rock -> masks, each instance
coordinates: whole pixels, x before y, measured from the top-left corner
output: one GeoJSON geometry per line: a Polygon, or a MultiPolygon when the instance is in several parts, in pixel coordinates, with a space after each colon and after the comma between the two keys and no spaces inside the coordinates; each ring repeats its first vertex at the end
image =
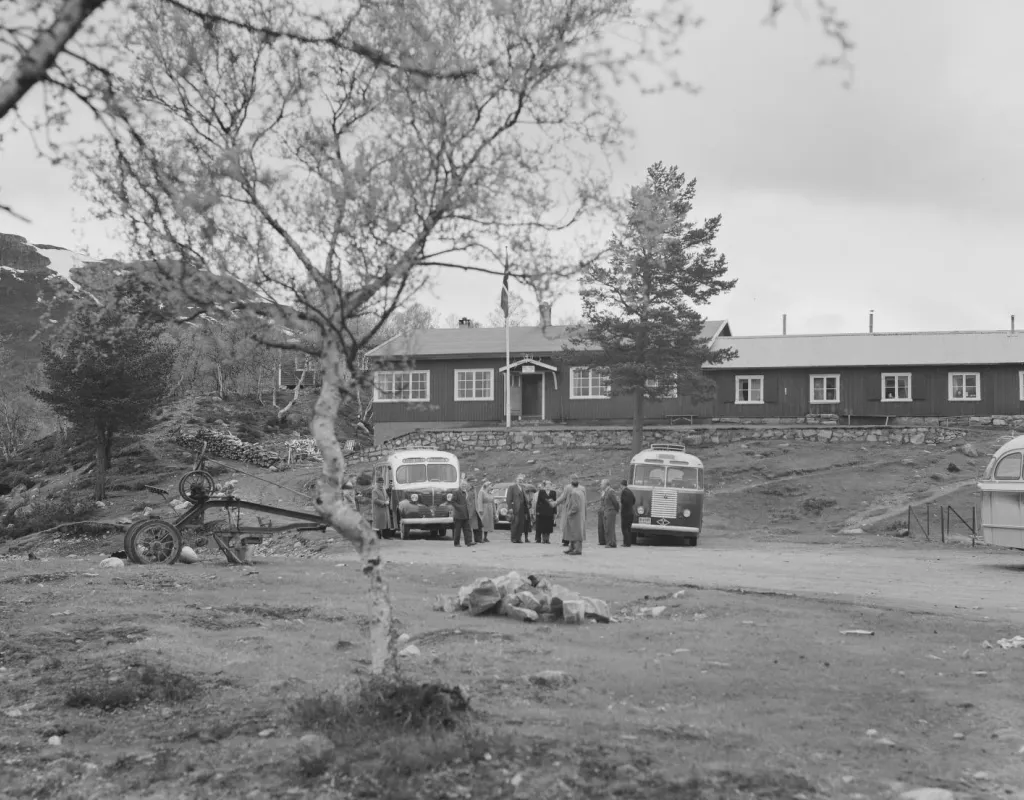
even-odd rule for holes
{"type": "Polygon", "coordinates": [[[563,671],[555,670],[545,670],[525,677],[529,682],[539,686],[550,688],[558,688],[571,685],[576,683],[576,678],[568,673],[563,671]]]}
{"type": "Polygon", "coordinates": [[[47,739],[47,744],[53,746],[60,746],[62,743],[62,737],[58,735],[52,735],[47,739]]]}
{"type": "Polygon", "coordinates": [[[611,617],[609,608],[607,602],[596,598],[584,597],[581,598],[584,605],[584,611],[585,617],[595,619],[600,622],[608,623],[611,617]]]}
{"type": "Polygon", "coordinates": [[[975,458],[979,456],[979,453],[976,447],[971,443],[964,443],[960,448],[960,452],[964,455],[968,457],[975,458]]]}
{"type": "Polygon", "coordinates": [[[626,763],[618,765],[615,769],[616,777],[622,780],[635,779],[640,775],[640,770],[632,764],[626,763]]]}
{"type": "Polygon", "coordinates": [[[557,615],[562,614],[562,607],[565,600],[580,600],[580,595],[562,586],[556,584],[551,586],[550,591],[550,601],[549,606],[551,611],[557,615]]]}
{"type": "Polygon", "coordinates": [[[508,606],[506,610],[506,616],[512,619],[527,622],[533,622],[538,620],[539,616],[536,611],[520,606],[508,606]]]}
{"type": "Polygon", "coordinates": [[[921,433],[915,433],[910,436],[910,443],[915,445],[919,445],[925,443],[925,434],[921,433]]]}
{"type": "Polygon", "coordinates": [[[1007,420],[1000,418],[993,418],[991,424],[997,427],[1002,427],[1007,425],[1007,420]]]}
{"type": "Polygon", "coordinates": [[[144,517],[148,518],[154,515],[154,508],[146,506],[142,513],[144,517]]]}
{"type": "Polygon", "coordinates": [[[196,553],[191,547],[186,545],[182,547],[178,560],[182,563],[187,564],[193,564],[198,563],[199,559],[196,553]]]}
{"type": "Polygon", "coordinates": [[[334,743],[324,735],[315,733],[307,733],[299,739],[297,754],[298,759],[304,773],[310,776],[316,776],[322,774],[327,768],[332,758],[334,751],[334,743]]]}
{"type": "Polygon", "coordinates": [[[399,646],[403,645],[410,641],[411,637],[408,633],[404,633],[397,637],[396,641],[396,645],[399,646]]]}
{"type": "Polygon", "coordinates": [[[99,566],[105,568],[121,568],[125,567],[125,561],[119,558],[110,557],[102,560],[99,566]]]}
{"type": "Polygon", "coordinates": [[[954,793],[948,790],[940,788],[916,788],[904,792],[899,795],[899,800],[956,800],[954,793]]]}
{"type": "Polygon", "coordinates": [[[681,589],[672,594],[672,598],[677,599],[684,596],[686,591],[685,589],[681,589]]]}
{"type": "Polygon", "coordinates": [[[475,588],[467,599],[467,606],[470,614],[475,615],[485,614],[495,608],[502,599],[500,592],[494,582],[486,578],[485,581],[475,588]]]}
{"type": "Polygon", "coordinates": [[[458,594],[459,603],[462,608],[468,608],[468,603],[469,597],[472,593],[474,591],[485,583],[491,583],[490,579],[486,578],[479,578],[468,585],[461,587],[458,594]]]}
{"type": "Polygon", "coordinates": [[[453,613],[459,611],[462,607],[458,597],[439,595],[435,598],[434,609],[446,613],[453,613]]]}
{"type": "Polygon", "coordinates": [[[517,606],[539,613],[542,609],[542,604],[536,595],[529,591],[524,590],[516,593],[513,597],[517,606]]]}
{"type": "Polygon", "coordinates": [[[569,624],[584,624],[586,605],[582,599],[564,599],[562,605],[562,616],[565,622],[569,624]]]}
{"type": "Polygon", "coordinates": [[[269,738],[275,732],[275,728],[269,728],[258,731],[258,738],[269,738]]]}
{"type": "Polygon", "coordinates": [[[912,465],[915,463],[914,459],[910,458],[903,458],[900,463],[904,465],[912,465]]]}
{"type": "Polygon", "coordinates": [[[414,657],[420,655],[420,651],[418,647],[414,645],[410,644],[405,647],[399,651],[398,655],[405,657],[414,657]]]}
{"type": "Polygon", "coordinates": [[[665,606],[659,606],[655,607],[644,607],[639,610],[639,617],[656,618],[661,616],[665,612],[666,608],[665,606]]]}
{"type": "Polygon", "coordinates": [[[530,582],[524,579],[516,572],[512,571],[503,576],[493,579],[493,582],[502,596],[513,595],[520,591],[523,588],[528,588],[531,586],[530,582]]]}

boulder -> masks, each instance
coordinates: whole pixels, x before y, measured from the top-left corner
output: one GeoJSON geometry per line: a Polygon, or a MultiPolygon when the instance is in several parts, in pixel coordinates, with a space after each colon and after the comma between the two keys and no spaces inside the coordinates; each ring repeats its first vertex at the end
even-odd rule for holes
{"type": "Polygon", "coordinates": [[[660,616],[665,612],[666,608],[665,606],[658,606],[654,607],[646,607],[640,609],[638,616],[650,618],[656,618],[660,616]]]}
{"type": "Polygon", "coordinates": [[[606,623],[610,622],[611,616],[609,607],[606,601],[595,598],[583,597],[584,611],[585,617],[595,619],[600,622],[606,623]]]}
{"type": "Polygon", "coordinates": [[[99,566],[103,568],[121,568],[125,567],[125,562],[121,558],[109,557],[102,560],[99,566]]]}
{"type": "Polygon", "coordinates": [[[198,562],[199,558],[193,549],[189,546],[183,546],[178,559],[181,563],[188,564],[194,564],[198,562]]]}
{"type": "Polygon", "coordinates": [[[516,593],[513,597],[516,605],[539,613],[542,609],[542,603],[534,593],[524,590],[516,593]]]}
{"type": "Polygon", "coordinates": [[[324,773],[331,760],[335,749],[332,741],[324,735],[316,733],[307,733],[299,739],[296,755],[303,771],[308,775],[315,776],[324,773]]]}
{"type": "Polygon", "coordinates": [[[525,587],[528,588],[531,586],[530,582],[524,579],[516,572],[512,571],[504,575],[493,580],[502,596],[509,595],[513,595],[525,587]]]}
{"type": "Polygon", "coordinates": [[[538,620],[539,616],[537,612],[521,606],[508,606],[506,609],[506,615],[510,618],[525,622],[533,622],[538,620]]]}
{"type": "Polygon", "coordinates": [[[551,586],[550,593],[550,610],[557,615],[562,613],[563,602],[566,600],[580,601],[580,595],[562,586],[556,584],[551,586]]]}
{"type": "Polygon", "coordinates": [[[446,613],[453,613],[458,611],[462,606],[458,597],[452,596],[439,595],[435,598],[434,609],[446,613]]]}
{"type": "Polygon", "coordinates": [[[551,688],[558,688],[571,685],[576,683],[576,678],[568,673],[557,670],[545,670],[525,677],[529,682],[539,686],[551,688]]]}
{"type": "Polygon", "coordinates": [[[494,609],[503,600],[500,592],[494,582],[485,578],[481,584],[472,590],[467,599],[467,607],[471,615],[481,615],[494,609]]]}
{"type": "Polygon", "coordinates": [[[979,453],[976,447],[971,443],[965,443],[959,448],[962,454],[968,457],[975,458],[979,456],[979,453]]]}
{"type": "Polygon", "coordinates": [[[569,624],[583,624],[585,619],[585,611],[586,607],[584,601],[580,599],[564,599],[562,603],[562,616],[565,622],[569,624]]]}
{"type": "Polygon", "coordinates": [[[415,645],[409,644],[398,652],[398,655],[404,657],[411,657],[420,655],[420,649],[415,645]]]}
{"type": "Polygon", "coordinates": [[[459,603],[462,608],[468,608],[468,598],[473,592],[485,583],[492,583],[488,578],[480,578],[468,585],[464,586],[459,589],[458,597],[459,603]]]}

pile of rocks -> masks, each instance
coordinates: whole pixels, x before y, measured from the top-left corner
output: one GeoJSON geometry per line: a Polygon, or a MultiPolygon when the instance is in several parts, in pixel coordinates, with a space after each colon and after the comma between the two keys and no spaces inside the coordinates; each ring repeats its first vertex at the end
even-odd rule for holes
{"type": "Polygon", "coordinates": [[[606,623],[614,620],[605,601],[583,596],[564,587],[533,576],[522,578],[516,571],[494,578],[481,578],[468,585],[461,587],[457,596],[438,595],[434,609],[449,613],[466,609],[471,615],[498,614],[526,622],[561,620],[569,624],[583,624],[587,618],[606,623]]]}
{"type": "Polygon", "coordinates": [[[244,442],[228,431],[217,431],[207,428],[200,428],[194,431],[178,430],[173,437],[174,443],[192,450],[198,450],[205,441],[207,445],[206,452],[211,455],[217,455],[234,460],[253,464],[264,468],[279,467],[282,460],[278,454],[259,445],[244,442]]]}

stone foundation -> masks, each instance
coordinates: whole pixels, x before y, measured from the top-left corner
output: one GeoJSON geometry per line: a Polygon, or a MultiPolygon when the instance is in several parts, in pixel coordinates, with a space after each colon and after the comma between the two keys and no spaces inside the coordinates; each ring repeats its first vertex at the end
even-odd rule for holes
{"type": "MultiPolygon", "coordinates": [[[[796,440],[826,442],[863,442],[914,445],[947,443],[965,439],[966,431],[962,429],[929,425],[875,427],[832,425],[810,427],[784,426],[778,425],[719,425],[690,427],[668,426],[646,427],[643,435],[646,443],[682,444],[695,448],[712,444],[759,440],[796,440]]],[[[632,427],[600,427],[546,428],[484,428],[449,430],[422,430],[400,435],[383,446],[361,451],[357,457],[358,461],[375,461],[397,450],[432,449],[459,453],[474,450],[531,450],[539,447],[628,449],[632,442],[632,427]]]]}

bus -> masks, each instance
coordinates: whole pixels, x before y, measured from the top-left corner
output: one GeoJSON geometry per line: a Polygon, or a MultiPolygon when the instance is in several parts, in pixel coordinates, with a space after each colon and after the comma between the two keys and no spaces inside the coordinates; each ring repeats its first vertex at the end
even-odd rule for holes
{"type": "Polygon", "coordinates": [[[1021,471],[1024,466],[1024,436],[1019,436],[1002,445],[992,457],[978,486],[981,492],[981,524],[982,538],[986,544],[1024,550],[1024,476],[1021,471]]]}
{"type": "Polygon", "coordinates": [[[635,454],[630,463],[627,478],[627,485],[636,498],[635,514],[632,529],[637,536],[664,536],[680,539],[686,546],[695,546],[702,530],[704,492],[704,471],[701,459],[686,453],[685,446],[659,444],[635,454]]]}
{"type": "Polygon", "coordinates": [[[385,460],[374,465],[374,486],[378,478],[383,478],[389,498],[391,532],[397,532],[403,540],[415,529],[424,532],[431,538],[443,538],[454,526],[453,511],[448,502],[460,485],[460,466],[456,456],[448,452],[431,450],[407,450],[394,452],[385,460]]]}

